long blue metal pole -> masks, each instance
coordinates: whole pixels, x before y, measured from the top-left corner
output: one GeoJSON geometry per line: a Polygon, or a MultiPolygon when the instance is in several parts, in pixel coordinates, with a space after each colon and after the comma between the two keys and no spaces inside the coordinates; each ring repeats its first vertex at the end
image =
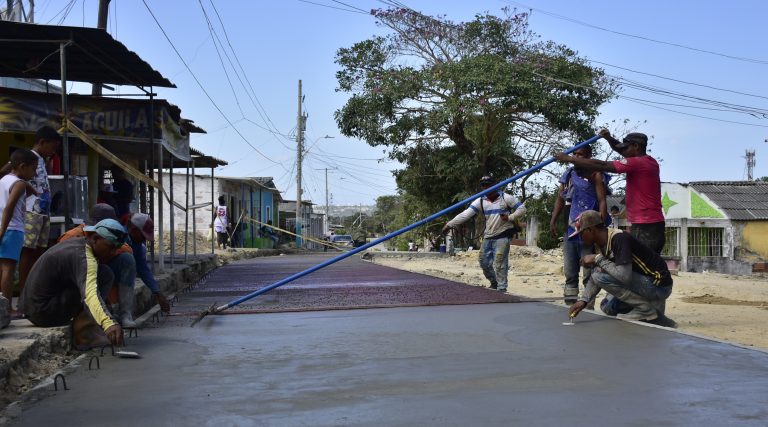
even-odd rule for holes
{"type": "MultiPolygon", "coordinates": [[[[285,278],[266,287],[245,295],[215,309],[213,313],[220,312],[240,304],[257,296],[268,292],[283,285],[356,254],[385,241],[425,224],[466,204],[478,198],[497,190],[518,179],[524,176],[539,170],[555,161],[555,158],[550,158],[493,186],[470,197],[454,204],[432,215],[350,251],[339,255],[322,263],[285,278]]],[[[595,136],[564,151],[567,155],[568,154],[599,139],[599,136],[595,136]]]]}

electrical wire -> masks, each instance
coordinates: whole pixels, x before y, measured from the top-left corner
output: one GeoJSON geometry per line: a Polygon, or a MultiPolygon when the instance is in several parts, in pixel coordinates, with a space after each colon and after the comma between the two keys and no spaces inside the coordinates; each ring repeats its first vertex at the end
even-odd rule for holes
{"type": "Polygon", "coordinates": [[[726,58],[734,60],[764,65],[768,64],[768,60],[759,59],[744,57],[688,46],[682,44],[654,39],[649,37],[632,34],[614,30],[599,26],[562,15],[529,6],[516,1],[507,0],[507,3],[525,8],[530,10],[535,11],[554,18],[563,20],[583,26],[614,34],[660,44],[697,52],[726,58]]]}
{"type": "Polygon", "coordinates": [[[145,0],[142,1],[146,8],[173,49],[176,54],[185,66],[203,92],[222,117],[224,118],[240,137],[243,141],[266,160],[272,163],[279,164],[279,163],[269,157],[256,148],[234,125],[232,122],[215,102],[179,52],[145,0]]]}

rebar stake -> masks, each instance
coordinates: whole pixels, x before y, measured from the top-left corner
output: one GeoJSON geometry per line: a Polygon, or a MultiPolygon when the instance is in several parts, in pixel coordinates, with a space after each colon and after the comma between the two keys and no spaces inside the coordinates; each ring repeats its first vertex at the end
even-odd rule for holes
{"type": "Polygon", "coordinates": [[[67,386],[66,380],[63,374],[59,373],[54,378],[54,387],[55,391],[58,391],[58,379],[61,378],[64,390],[70,390],[67,386]]]}

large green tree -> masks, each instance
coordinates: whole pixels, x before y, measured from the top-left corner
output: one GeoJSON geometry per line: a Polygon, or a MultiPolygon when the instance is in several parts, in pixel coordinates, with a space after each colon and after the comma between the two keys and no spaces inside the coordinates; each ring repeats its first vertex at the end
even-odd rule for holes
{"type": "Polygon", "coordinates": [[[475,191],[478,178],[489,172],[501,177],[511,176],[532,161],[572,142],[592,135],[597,108],[613,95],[614,85],[601,70],[594,68],[566,46],[542,40],[528,28],[528,14],[505,10],[502,16],[477,15],[473,21],[456,23],[441,17],[429,17],[409,9],[380,9],[372,12],[388,34],[359,42],[348,48],[339,49],[336,59],[341,68],[337,75],[339,90],[352,94],[347,103],[334,114],[342,134],[363,140],[372,146],[385,147],[390,157],[406,165],[395,174],[399,188],[434,209],[475,191]]]}

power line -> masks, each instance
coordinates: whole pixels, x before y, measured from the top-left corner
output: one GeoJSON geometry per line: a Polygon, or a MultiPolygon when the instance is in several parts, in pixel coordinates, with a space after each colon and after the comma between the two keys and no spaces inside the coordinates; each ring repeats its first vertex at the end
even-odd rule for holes
{"type": "Polygon", "coordinates": [[[306,0],[297,0],[300,2],[311,4],[318,6],[334,9],[348,12],[353,13],[364,14],[368,15],[370,13],[366,12],[361,12],[357,10],[352,10],[344,8],[342,8],[330,5],[318,3],[306,0]]]}
{"type": "Polygon", "coordinates": [[[146,0],[142,0],[142,1],[146,8],[173,49],[176,54],[185,66],[203,92],[216,109],[235,131],[243,141],[266,160],[272,163],[279,164],[279,162],[274,161],[259,150],[246,139],[244,135],[236,128],[232,122],[215,102],[194,73],[189,66],[173,43],[164,29],[146,2],[146,0]]]}
{"type": "Polygon", "coordinates": [[[737,56],[719,52],[702,49],[684,45],[677,43],[664,41],[643,36],[627,33],[606,28],[565,16],[535,8],[516,1],[507,0],[507,3],[529,9],[529,10],[538,12],[548,16],[563,20],[594,29],[623,36],[642,40],[659,44],[666,45],[683,49],[712,55],[745,62],[766,65],[768,61],[764,60],[737,56]]]}

